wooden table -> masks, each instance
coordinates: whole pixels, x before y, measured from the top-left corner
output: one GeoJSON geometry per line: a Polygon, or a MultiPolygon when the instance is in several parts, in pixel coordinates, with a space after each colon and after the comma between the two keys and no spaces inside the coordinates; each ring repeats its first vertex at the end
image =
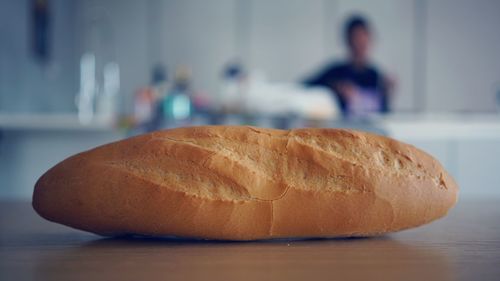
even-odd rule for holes
{"type": "Polygon", "coordinates": [[[164,239],[106,239],[51,223],[39,218],[27,203],[0,202],[0,280],[141,280],[154,279],[177,280],[483,280],[500,280],[500,199],[480,199],[470,200],[462,199],[448,217],[426,226],[378,238],[360,239],[338,239],[290,241],[230,242],[195,241],[164,239]]]}

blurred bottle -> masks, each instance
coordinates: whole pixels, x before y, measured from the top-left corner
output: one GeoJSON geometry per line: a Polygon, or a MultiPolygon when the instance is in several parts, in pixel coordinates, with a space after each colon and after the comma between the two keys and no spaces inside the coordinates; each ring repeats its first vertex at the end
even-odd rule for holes
{"type": "Polygon", "coordinates": [[[80,88],[78,93],[76,97],[76,105],[78,109],[78,117],[80,122],[84,124],[90,123],[94,115],[94,105],[97,88],[96,80],[95,57],[92,53],[87,53],[82,56],[80,63],[80,88]]]}
{"type": "Polygon", "coordinates": [[[140,126],[150,122],[153,118],[154,114],[154,95],[153,91],[151,87],[144,87],[136,91],[134,98],[134,110],[133,108],[134,116],[134,123],[140,126]]]}
{"type": "Polygon", "coordinates": [[[118,94],[120,87],[120,74],[119,67],[117,63],[108,63],[104,66],[103,73],[103,85],[102,89],[99,94],[97,104],[96,112],[99,119],[106,121],[113,121],[117,117],[118,113],[118,94]]]}
{"type": "Polygon", "coordinates": [[[162,107],[163,114],[165,123],[165,127],[170,128],[188,125],[193,113],[191,81],[191,76],[189,68],[183,66],[178,68],[175,75],[174,82],[170,90],[163,100],[162,107]]]}
{"type": "Polygon", "coordinates": [[[163,64],[159,63],[157,64],[156,64],[152,71],[151,84],[152,87],[154,91],[155,98],[156,100],[160,100],[164,98],[168,93],[168,90],[169,92],[171,86],[168,80],[167,72],[166,68],[163,64]]]}
{"type": "Polygon", "coordinates": [[[143,128],[146,131],[151,131],[160,129],[163,123],[164,117],[163,113],[162,102],[167,95],[171,85],[169,84],[166,70],[163,64],[157,64],[153,69],[151,75],[151,80],[150,85],[142,88],[137,91],[134,98],[134,118],[136,125],[143,128]]]}
{"type": "Polygon", "coordinates": [[[246,76],[243,67],[239,62],[229,62],[224,68],[222,74],[221,88],[218,96],[217,101],[216,110],[223,113],[240,113],[244,112],[246,100],[245,102],[246,76]]]}

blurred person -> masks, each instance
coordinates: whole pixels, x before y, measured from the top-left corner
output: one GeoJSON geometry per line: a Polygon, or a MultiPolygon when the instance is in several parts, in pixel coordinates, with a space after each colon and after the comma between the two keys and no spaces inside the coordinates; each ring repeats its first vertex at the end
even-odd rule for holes
{"type": "Polygon", "coordinates": [[[348,48],[348,57],[346,61],[336,62],[330,64],[324,69],[312,77],[306,80],[305,84],[311,86],[323,86],[328,88],[335,94],[344,115],[349,116],[358,116],[373,113],[385,113],[389,112],[389,103],[390,93],[393,87],[392,82],[379,71],[376,67],[371,64],[369,56],[373,44],[372,29],[367,20],[363,16],[356,15],[351,17],[345,22],[344,33],[344,37],[345,43],[348,48]]]}

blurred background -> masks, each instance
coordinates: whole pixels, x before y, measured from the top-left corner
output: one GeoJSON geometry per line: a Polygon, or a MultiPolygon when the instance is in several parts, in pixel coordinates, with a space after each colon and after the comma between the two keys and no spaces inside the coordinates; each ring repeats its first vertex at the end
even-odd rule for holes
{"type": "Polygon", "coordinates": [[[413,144],[437,157],[460,183],[462,196],[500,196],[500,31],[500,0],[379,0],[144,0],[0,0],[0,199],[29,199],[36,179],[51,166],[70,155],[103,143],[154,130],[184,126],[215,124],[244,124],[285,129],[299,127],[328,127],[351,128],[379,133],[413,144]]]}

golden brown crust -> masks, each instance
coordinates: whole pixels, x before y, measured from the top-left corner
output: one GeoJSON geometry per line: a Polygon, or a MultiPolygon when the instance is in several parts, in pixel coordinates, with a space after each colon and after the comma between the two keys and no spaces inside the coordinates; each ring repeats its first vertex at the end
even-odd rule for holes
{"type": "Polygon", "coordinates": [[[69,158],[55,166],[39,179],[35,187],[33,205],[39,214],[47,219],[81,229],[105,235],[133,234],[166,235],[219,239],[244,240],[289,237],[326,237],[375,235],[417,226],[444,216],[457,200],[458,187],[454,181],[434,158],[412,146],[384,137],[362,132],[334,129],[299,129],[287,131],[238,126],[206,126],[160,131],[105,145],[69,158]]]}

